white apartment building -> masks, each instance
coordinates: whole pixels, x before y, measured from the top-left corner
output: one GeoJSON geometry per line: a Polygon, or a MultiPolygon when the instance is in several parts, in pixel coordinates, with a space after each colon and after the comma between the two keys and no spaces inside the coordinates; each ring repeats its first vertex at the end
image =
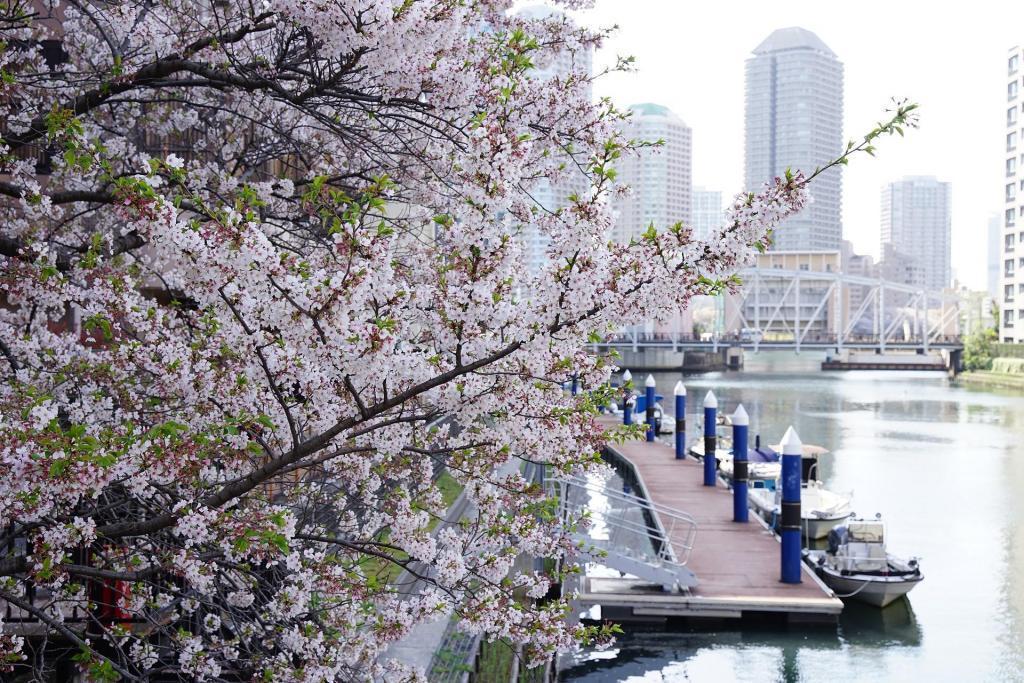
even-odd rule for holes
{"type": "Polygon", "coordinates": [[[619,164],[619,180],[632,188],[631,196],[618,200],[616,207],[618,214],[613,234],[614,241],[625,243],[641,234],[652,224],[660,232],[681,221],[687,225],[692,225],[692,131],[682,119],[665,107],[657,104],[646,103],[631,106],[632,115],[624,131],[626,138],[648,142],[664,141],[660,147],[641,149],[639,153],[623,155],[619,164]]]}
{"type": "MultiPolygon", "coordinates": [[[[825,43],[811,31],[797,27],[775,30],[757,47],[746,63],[745,138],[745,186],[748,191],[759,191],[765,183],[783,175],[787,168],[809,172],[837,157],[843,151],[843,65],[825,43]]],[[[841,171],[837,166],[817,177],[810,190],[813,200],[803,211],[786,221],[775,231],[773,248],[782,251],[839,251],[842,238],[841,201],[841,171]]]]}
{"type": "Polygon", "coordinates": [[[883,277],[888,280],[921,287],[926,290],[938,291],[951,286],[951,184],[929,176],[909,176],[883,186],[881,198],[881,248],[883,277]]]}
{"type": "Polygon", "coordinates": [[[999,298],[1001,314],[999,337],[1001,341],[1012,343],[1024,343],[1024,46],[1016,46],[1010,49],[1007,59],[1007,97],[1005,151],[1005,201],[1002,238],[1001,294],[999,298]]]}
{"type": "MultiPolygon", "coordinates": [[[[566,164],[569,171],[565,178],[553,184],[545,179],[539,182],[531,191],[533,198],[546,210],[555,211],[568,205],[570,195],[586,196],[590,185],[589,179],[579,170],[575,163],[570,162],[566,164]]],[[[593,56],[591,48],[587,47],[575,51],[563,50],[546,63],[538,64],[535,73],[541,79],[564,77],[572,73],[577,73],[589,76],[593,73],[593,56]]],[[[538,273],[547,261],[548,237],[531,224],[525,227],[523,235],[525,254],[528,270],[534,274],[538,273]]],[[[545,6],[530,6],[517,11],[518,16],[537,20],[564,16],[558,10],[545,6]]]]}
{"type": "Polygon", "coordinates": [[[706,239],[716,230],[723,226],[725,214],[723,207],[723,192],[716,190],[709,190],[703,187],[694,187],[692,194],[692,221],[691,226],[697,239],[702,240],[706,239]]]}

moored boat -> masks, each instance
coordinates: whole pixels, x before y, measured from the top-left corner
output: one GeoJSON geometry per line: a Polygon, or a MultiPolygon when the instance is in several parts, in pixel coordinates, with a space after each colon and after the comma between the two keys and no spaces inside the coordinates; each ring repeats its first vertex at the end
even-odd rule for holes
{"type": "MultiPolygon", "coordinates": [[[[801,524],[804,534],[811,539],[821,539],[826,537],[831,530],[845,521],[851,516],[852,494],[840,494],[826,489],[821,482],[812,480],[802,484],[800,494],[801,524]]],[[[771,524],[778,525],[781,506],[781,485],[774,488],[754,488],[748,491],[748,499],[750,506],[771,524]]]]}
{"type": "MultiPolygon", "coordinates": [[[[769,448],[756,447],[748,449],[747,462],[748,481],[755,482],[773,482],[781,476],[781,463],[779,453],[769,448]]],[[[734,462],[735,456],[734,449],[731,449],[727,458],[719,458],[719,471],[726,480],[731,482],[734,477],[734,462]]]]}
{"type": "MultiPolygon", "coordinates": [[[[719,436],[717,439],[717,445],[715,453],[716,457],[719,461],[726,459],[731,459],[731,441],[719,436]]],[[[705,451],[705,444],[703,438],[699,438],[691,444],[688,450],[689,454],[699,460],[703,460],[705,451]]]]}
{"type": "Polygon", "coordinates": [[[850,520],[846,525],[835,528],[828,534],[829,542],[827,551],[805,550],[805,559],[823,581],[841,598],[854,599],[879,607],[885,607],[908,593],[924,579],[917,558],[903,560],[888,553],[885,544],[885,526],[879,517],[874,520],[850,520]]]}

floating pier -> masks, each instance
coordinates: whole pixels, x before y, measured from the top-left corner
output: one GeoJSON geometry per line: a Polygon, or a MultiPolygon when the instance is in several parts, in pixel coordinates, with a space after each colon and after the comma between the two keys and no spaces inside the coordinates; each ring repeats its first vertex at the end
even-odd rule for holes
{"type": "Polygon", "coordinates": [[[672,447],[661,442],[631,441],[606,447],[610,456],[632,472],[641,491],[635,492],[657,505],[682,511],[693,517],[698,526],[692,548],[686,549],[682,531],[667,534],[678,557],[687,557],[686,567],[696,575],[697,586],[669,593],[638,579],[587,577],[579,582],[579,607],[601,606],[603,619],[618,621],[659,621],[676,618],[754,619],[773,618],[795,623],[835,622],[844,605],[801,561],[799,583],[784,583],[780,580],[781,554],[780,542],[755,514],[747,523],[733,521],[733,494],[721,480],[710,486],[704,485],[704,465],[692,459],[677,460],[672,447]]]}

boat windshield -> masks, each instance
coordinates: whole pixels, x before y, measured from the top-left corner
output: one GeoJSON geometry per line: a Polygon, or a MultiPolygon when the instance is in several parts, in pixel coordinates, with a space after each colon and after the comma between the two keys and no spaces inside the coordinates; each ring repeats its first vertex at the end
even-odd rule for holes
{"type": "Polygon", "coordinates": [[[849,541],[869,543],[882,543],[884,540],[884,525],[878,522],[849,522],[848,526],[849,541]]]}

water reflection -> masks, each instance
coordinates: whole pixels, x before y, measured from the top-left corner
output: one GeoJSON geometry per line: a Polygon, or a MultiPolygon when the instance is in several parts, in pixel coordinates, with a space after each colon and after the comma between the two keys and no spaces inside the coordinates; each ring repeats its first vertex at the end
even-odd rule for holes
{"type": "MultiPolygon", "coordinates": [[[[920,555],[926,579],[906,601],[882,611],[850,603],[838,628],[829,631],[636,633],[622,639],[613,655],[584,653],[561,679],[569,681],[749,681],[971,680],[1024,681],[1024,414],[1024,398],[1001,390],[989,391],[954,386],[938,373],[821,373],[814,357],[787,354],[747,356],[747,370],[739,373],[717,373],[683,378],[688,390],[690,441],[698,435],[700,403],[707,389],[714,389],[722,409],[730,414],[741,401],[751,418],[751,435],[761,433],[763,443],[774,443],[791,423],[805,442],[821,444],[831,451],[819,463],[820,477],[833,490],[853,490],[855,511],[866,516],[881,511],[887,522],[890,551],[900,556],[920,555]]],[[[665,394],[681,376],[666,372],[654,376],[665,394]]]]}

